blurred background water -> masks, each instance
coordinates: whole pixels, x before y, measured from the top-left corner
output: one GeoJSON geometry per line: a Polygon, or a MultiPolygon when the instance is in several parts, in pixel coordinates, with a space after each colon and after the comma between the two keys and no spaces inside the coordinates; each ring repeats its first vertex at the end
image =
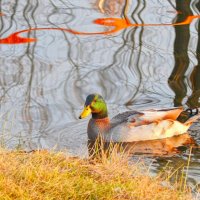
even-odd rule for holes
{"type": "MultiPolygon", "coordinates": [[[[86,131],[88,119],[80,121],[78,117],[82,109],[86,96],[91,93],[100,93],[106,99],[111,117],[120,112],[135,109],[160,108],[178,106],[193,107],[200,107],[200,25],[198,19],[194,19],[189,23],[179,24],[185,22],[188,16],[200,16],[200,0],[188,0],[184,1],[174,0],[161,1],[157,0],[139,0],[135,1],[121,0],[86,0],[82,1],[74,0],[0,0],[0,112],[0,138],[1,146],[12,148],[24,148],[29,150],[41,148],[66,150],[73,155],[87,156],[87,136],[86,131]],[[97,25],[93,21],[100,18],[125,19],[133,25],[115,31],[111,34],[107,34],[110,30],[114,30],[115,26],[97,25]],[[4,40],[14,33],[28,29],[17,36],[25,38],[37,38],[36,42],[26,42],[21,43],[16,40],[4,40]],[[144,24],[138,27],[133,24],[144,24]],[[70,32],[71,29],[78,32],[70,32]]],[[[157,172],[168,163],[174,166],[187,164],[189,153],[189,147],[185,147],[177,153],[163,158],[158,156],[144,159],[151,163],[152,172],[157,172]]],[[[197,147],[192,152],[188,176],[189,182],[193,187],[197,186],[200,180],[200,152],[197,147]]],[[[192,126],[189,132],[197,146],[200,144],[200,130],[199,121],[192,126]]],[[[166,142],[171,146],[176,146],[174,140],[166,142]]],[[[161,147],[156,143],[152,147],[161,147]]],[[[181,141],[178,146],[184,147],[181,141]]],[[[188,139],[182,138],[187,143],[188,139]]]]}

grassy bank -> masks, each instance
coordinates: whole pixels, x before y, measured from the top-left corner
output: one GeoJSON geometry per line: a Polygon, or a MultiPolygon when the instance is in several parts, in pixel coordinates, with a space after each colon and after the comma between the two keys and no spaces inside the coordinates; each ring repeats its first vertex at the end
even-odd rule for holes
{"type": "Polygon", "coordinates": [[[121,156],[112,155],[108,158],[103,157],[102,159],[94,160],[85,160],[76,158],[72,158],[60,153],[51,153],[44,151],[40,151],[32,153],[25,153],[17,151],[10,152],[5,150],[0,150],[0,199],[15,199],[23,200],[27,199],[40,200],[83,199],[111,199],[161,200],[177,200],[175,199],[187,200],[191,199],[191,194],[186,187],[183,191],[183,187],[178,184],[170,185],[167,181],[162,178],[164,176],[150,177],[148,174],[148,170],[141,170],[140,162],[129,166],[127,159],[121,156]]]}

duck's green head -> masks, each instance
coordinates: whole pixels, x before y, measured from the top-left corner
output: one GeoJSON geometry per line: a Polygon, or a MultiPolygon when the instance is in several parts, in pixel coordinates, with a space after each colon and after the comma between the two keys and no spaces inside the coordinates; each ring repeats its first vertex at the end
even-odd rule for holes
{"type": "Polygon", "coordinates": [[[79,118],[80,119],[84,118],[91,114],[92,114],[92,118],[96,119],[100,119],[104,118],[108,116],[106,103],[105,102],[101,95],[97,94],[91,94],[87,96],[85,103],[84,109],[79,118]]]}

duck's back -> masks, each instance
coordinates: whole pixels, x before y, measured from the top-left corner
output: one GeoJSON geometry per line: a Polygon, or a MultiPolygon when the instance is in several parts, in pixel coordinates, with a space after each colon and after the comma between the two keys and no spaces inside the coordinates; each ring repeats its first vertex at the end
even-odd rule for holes
{"type": "Polygon", "coordinates": [[[121,142],[119,141],[127,142],[142,141],[149,140],[153,140],[166,138],[186,133],[191,124],[183,124],[176,120],[180,114],[184,110],[181,108],[173,108],[171,109],[152,110],[140,111],[141,112],[133,111],[129,111],[118,115],[114,117],[111,121],[111,128],[109,132],[105,136],[105,140],[108,141],[121,142]]]}
{"type": "Polygon", "coordinates": [[[174,120],[163,120],[159,122],[153,122],[149,124],[139,125],[141,126],[135,126],[131,124],[123,123],[121,125],[117,125],[113,127],[112,127],[108,133],[104,135],[106,137],[104,137],[106,141],[121,142],[133,142],[138,141],[153,140],[166,138],[181,134],[186,133],[190,125],[186,125],[174,120]]]}
{"type": "Polygon", "coordinates": [[[113,118],[112,118],[110,122],[108,118],[101,120],[97,120],[91,119],[88,126],[88,135],[90,139],[94,140],[98,135],[102,136],[104,140],[108,141],[119,142],[129,142],[149,140],[153,140],[166,138],[181,134],[186,133],[191,124],[195,119],[191,120],[188,122],[182,123],[176,120],[180,114],[184,110],[181,108],[173,108],[171,109],[154,110],[140,111],[141,112],[133,111],[129,111],[119,114],[113,118]]]}

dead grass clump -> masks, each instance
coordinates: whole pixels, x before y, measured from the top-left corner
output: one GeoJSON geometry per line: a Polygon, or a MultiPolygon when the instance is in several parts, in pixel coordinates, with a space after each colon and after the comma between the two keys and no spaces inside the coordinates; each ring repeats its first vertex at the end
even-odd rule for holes
{"type": "Polygon", "coordinates": [[[102,159],[82,160],[84,159],[72,158],[68,157],[62,153],[54,153],[43,151],[37,151],[33,153],[27,153],[15,151],[9,152],[5,150],[0,150],[0,199],[10,200],[11,199],[44,200],[57,199],[55,200],[72,199],[110,199],[108,200],[117,199],[154,200],[187,200],[191,199],[191,194],[187,188],[184,191],[179,189],[175,186],[166,187],[161,184],[161,179],[159,176],[154,178],[147,175],[146,172],[140,170],[139,163],[131,165],[128,162],[127,158],[120,155],[112,154],[108,157],[101,156],[102,159]]]}

